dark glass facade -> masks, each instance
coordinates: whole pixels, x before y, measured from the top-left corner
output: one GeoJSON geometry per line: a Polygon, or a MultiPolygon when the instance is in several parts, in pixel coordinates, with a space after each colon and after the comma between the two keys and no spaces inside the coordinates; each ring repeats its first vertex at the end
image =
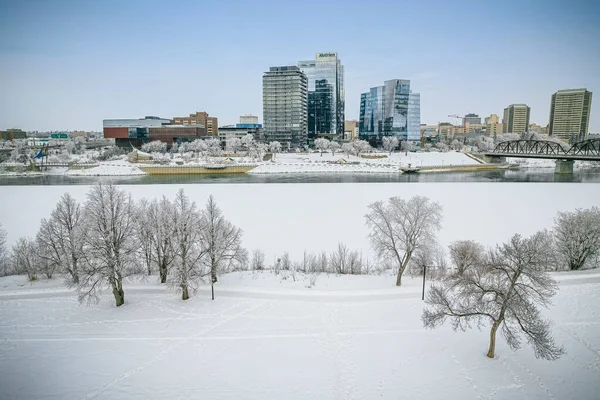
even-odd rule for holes
{"type": "Polygon", "coordinates": [[[359,127],[359,139],[368,141],[374,146],[380,146],[383,136],[394,136],[401,140],[418,141],[420,136],[420,94],[410,92],[410,80],[393,79],[385,82],[383,86],[371,88],[370,91],[361,95],[359,127]]]}
{"type": "Polygon", "coordinates": [[[321,136],[328,136],[334,139],[338,137],[342,139],[344,131],[345,107],[344,72],[344,68],[336,53],[317,53],[314,60],[298,62],[298,67],[306,74],[308,81],[308,99],[307,103],[308,119],[308,137],[311,145],[315,138],[321,136]]]}

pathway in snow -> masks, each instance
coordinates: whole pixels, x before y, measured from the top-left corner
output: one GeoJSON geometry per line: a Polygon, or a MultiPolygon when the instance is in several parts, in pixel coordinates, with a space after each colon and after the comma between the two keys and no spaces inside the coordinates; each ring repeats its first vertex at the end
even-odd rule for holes
{"type": "Polygon", "coordinates": [[[448,327],[432,330],[422,329],[420,317],[423,304],[409,284],[404,295],[391,298],[341,295],[342,302],[333,294],[312,296],[288,290],[290,296],[261,296],[238,287],[238,296],[219,295],[213,303],[203,291],[184,303],[175,294],[153,289],[128,291],[126,306],[116,309],[108,295],[97,305],[79,307],[73,295],[39,298],[24,293],[17,298],[0,297],[0,398],[21,399],[146,399],[150,398],[279,399],[455,398],[470,399],[592,398],[600,389],[597,379],[600,362],[599,314],[600,284],[596,280],[583,284],[573,274],[560,284],[560,290],[548,315],[554,319],[556,340],[566,347],[567,355],[555,362],[536,360],[528,347],[513,353],[499,337],[496,360],[486,359],[488,332],[475,330],[455,333],[448,327]]]}

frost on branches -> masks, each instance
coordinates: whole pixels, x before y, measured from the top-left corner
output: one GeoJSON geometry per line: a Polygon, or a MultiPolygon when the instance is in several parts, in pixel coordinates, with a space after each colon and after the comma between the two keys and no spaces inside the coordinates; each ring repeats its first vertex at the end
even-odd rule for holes
{"type": "Polygon", "coordinates": [[[85,252],[85,260],[82,264],[78,288],[80,301],[98,301],[99,293],[105,284],[109,285],[115,298],[116,306],[124,305],[123,279],[137,272],[135,268],[135,253],[137,245],[135,241],[135,221],[134,206],[131,195],[111,184],[98,184],[93,187],[88,194],[84,210],[87,230],[85,252]]]}
{"type": "Polygon", "coordinates": [[[555,226],[554,228],[556,248],[562,264],[566,266],[571,270],[577,270],[585,268],[598,268],[598,256],[600,256],[600,208],[596,207],[588,209],[578,209],[572,212],[559,212],[555,220],[555,226]]]}
{"type": "Polygon", "coordinates": [[[546,242],[545,233],[541,232],[527,239],[515,234],[509,241],[488,252],[483,260],[477,266],[465,269],[464,273],[451,278],[441,285],[433,285],[428,294],[426,302],[430,307],[423,311],[422,320],[425,327],[432,328],[440,326],[448,319],[454,330],[460,329],[464,331],[475,323],[478,328],[491,324],[490,340],[487,356],[492,359],[495,354],[496,332],[500,329],[510,348],[515,350],[521,347],[522,337],[533,347],[536,357],[551,360],[559,358],[564,352],[563,348],[556,346],[550,332],[550,323],[542,318],[538,306],[548,307],[551,299],[557,289],[557,283],[546,273],[546,242]]]}
{"type": "Polygon", "coordinates": [[[401,287],[401,279],[403,274],[410,262],[412,256],[424,246],[436,242],[435,233],[440,230],[442,218],[442,206],[436,202],[432,202],[429,198],[421,196],[415,196],[407,200],[397,197],[391,197],[387,203],[380,201],[368,205],[369,213],[365,216],[367,225],[370,229],[369,237],[373,248],[377,256],[382,260],[392,260],[398,267],[396,285],[401,287]]]}

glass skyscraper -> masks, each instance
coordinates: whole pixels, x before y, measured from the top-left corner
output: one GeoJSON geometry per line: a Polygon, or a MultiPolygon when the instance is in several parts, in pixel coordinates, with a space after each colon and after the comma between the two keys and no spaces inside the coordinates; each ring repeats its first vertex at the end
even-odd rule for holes
{"type": "Polygon", "coordinates": [[[343,138],[345,114],[344,68],[336,53],[316,53],[315,60],[303,61],[298,62],[298,67],[306,74],[308,81],[308,137],[311,145],[316,137],[343,138]]]}
{"type": "Polygon", "coordinates": [[[394,79],[385,81],[383,86],[371,88],[370,91],[361,95],[359,127],[359,139],[368,141],[375,146],[379,146],[383,136],[394,136],[401,140],[420,141],[420,94],[411,92],[409,80],[394,79]]]}

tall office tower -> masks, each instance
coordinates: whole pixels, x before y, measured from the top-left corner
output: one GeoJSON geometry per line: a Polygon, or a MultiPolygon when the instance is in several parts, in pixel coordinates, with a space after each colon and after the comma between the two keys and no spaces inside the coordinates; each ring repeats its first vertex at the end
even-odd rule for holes
{"type": "Polygon", "coordinates": [[[263,123],[265,142],[278,141],[285,145],[295,148],[300,148],[307,145],[307,76],[296,66],[281,66],[279,67],[271,67],[269,71],[263,74],[263,123]]]}
{"type": "Polygon", "coordinates": [[[530,107],[524,104],[512,104],[504,109],[503,124],[503,133],[511,133],[520,134],[528,131],[530,118],[530,107]]]}
{"type": "Polygon", "coordinates": [[[410,92],[410,80],[395,79],[386,81],[383,86],[371,88],[369,92],[361,94],[359,126],[359,139],[367,140],[374,146],[379,146],[383,136],[396,136],[399,140],[420,141],[420,94],[410,92]]]}
{"type": "Polygon", "coordinates": [[[584,136],[588,134],[592,97],[592,93],[586,89],[569,89],[558,91],[552,95],[550,112],[549,127],[549,135],[558,137],[562,139],[568,139],[573,135],[584,136]]]}
{"type": "Polygon", "coordinates": [[[306,74],[308,81],[308,136],[311,143],[318,137],[327,137],[334,140],[343,139],[344,131],[345,109],[344,68],[336,53],[316,53],[315,60],[303,61],[298,62],[298,67],[306,74]]]}

